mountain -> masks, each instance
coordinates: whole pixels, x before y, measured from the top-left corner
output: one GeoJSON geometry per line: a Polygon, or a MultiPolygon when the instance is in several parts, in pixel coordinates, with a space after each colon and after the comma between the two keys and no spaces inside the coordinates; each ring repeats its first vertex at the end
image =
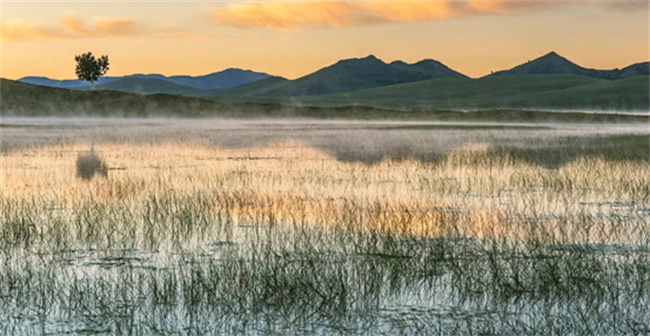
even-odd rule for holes
{"type": "Polygon", "coordinates": [[[422,80],[438,78],[466,78],[468,77],[451,69],[437,60],[425,59],[413,64],[408,64],[402,61],[395,61],[390,63],[391,66],[402,70],[421,74],[422,80]]]}
{"type": "Polygon", "coordinates": [[[189,86],[181,85],[177,84],[165,79],[153,78],[130,77],[116,80],[95,87],[96,90],[108,90],[128,92],[142,94],[166,94],[189,95],[199,90],[189,86]]]}
{"type": "MultiPolygon", "coordinates": [[[[238,69],[230,68],[225,70],[201,76],[173,76],[169,77],[159,74],[134,74],[125,76],[113,77],[102,77],[94,84],[99,85],[107,84],[118,80],[132,78],[141,78],[167,80],[172,83],[204,90],[237,86],[268,77],[268,74],[238,69]]],[[[37,85],[65,88],[76,88],[89,87],[90,85],[87,81],[73,80],[56,80],[45,77],[24,77],[17,80],[20,82],[37,85]]]]}
{"type": "Polygon", "coordinates": [[[357,58],[341,60],[334,64],[300,78],[279,84],[277,82],[265,89],[256,88],[256,96],[279,97],[291,97],[346,92],[430,79],[451,77],[458,78],[465,78],[466,76],[450,69],[442,63],[432,60],[424,60],[414,64],[409,64],[399,61],[388,64],[372,55],[362,58],[357,58]]]}
{"type": "Polygon", "coordinates": [[[649,75],[650,73],[650,62],[641,62],[643,63],[639,63],[633,64],[620,70],[619,74],[619,78],[626,78],[641,75],[649,75]]]}
{"type": "Polygon", "coordinates": [[[607,70],[600,70],[584,68],[553,52],[551,52],[536,59],[517,66],[511,69],[495,72],[486,77],[506,76],[543,75],[559,74],[584,76],[612,80],[626,78],[638,75],[649,75],[648,62],[633,64],[621,70],[617,69],[607,70]]]}
{"type": "MultiPolygon", "coordinates": [[[[209,75],[196,77],[184,76],[167,77],[157,74],[102,78],[96,87],[100,91],[121,91],[144,94],[167,94],[188,96],[226,102],[280,103],[289,105],[324,106],[370,106],[378,108],[409,109],[487,109],[499,108],[558,109],[591,109],[650,110],[648,88],[648,62],[634,64],[623,69],[605,70],[585,69],[553,52],[509,70],[501,71],[479,79],[471,79],[434,60],[428,59],[410,64],[400,61],[386,63],[372,55],[362,58],[344,59],[303,77],[293,80],[236,69],[229,69],[209,75]],[[224,88],[218,86],[234,84],[237,80],[245,84],[224,88]]],[[[39,83],[47,83],[47,78],[29,78],[39,83]]],[[[71,85],[75,83],[62,81],[58,85],[71,85]]]]}

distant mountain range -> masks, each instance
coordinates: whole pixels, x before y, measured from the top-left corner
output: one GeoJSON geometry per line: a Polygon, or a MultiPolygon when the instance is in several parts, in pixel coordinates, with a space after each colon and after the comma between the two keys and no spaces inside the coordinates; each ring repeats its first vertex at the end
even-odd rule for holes
{"type": "MultiPolygon", "coordinates": [[[[315,106],[370,106],[382,108],[413,109],[477,109],[506,107],[511,108],[596,109],[650,110],[650,95],[648,86],[649,62],[633,64],[622,69],[600,70],[584,68],[552,52],[507,70],[498,71],[479,79],[472,79],[450,68],[438,61],[429,59],[410,64],[400,61],[387,63],[372,55],[362,58],[345,59],[302,77],[292,80],[247,70],[229,69],[204,76],[193,77],[189,76],[136,75],[103,78],[96,84],[96,90],[120,91],[142,94],[171,94],[227,102],[255,102],[315,106]]],[[[81,88],[79,81],[57,81],[45,78],[29,77],[18,80],[24,83],[87,90],[87,86],[81,88]]]]}
{"type": "MultiPolygon", "coordinates": [[[[240,69],[230,68],[225,70],[201,76],[187,76],[183,75],[166,77],[160,74],[136,74],[118,77],[102,77],[96,82],[96,86],[100,86],[122,80],[143,79],[155,79],[150,82],[155,85],[160,84],[159,80],[163,80],[175,84],[201,90],[206,90],[232,87],[237,86],[269,77],[269,74],[240,69]]],[[[43,77],[25,77],[17,80],[21,82],[37,85],[65,88],[79,88],[90,87],[89,83],[85,81],[75,80],[56,80],[43,77]]],[[[106,88],[119,89],[120,85],[114,85],[106,88]]],[[[139,84],[144,84],[148,81],[140,81],[139,84]]],[[[152,90],[144,89],[143,92],[147,92],[152,90]]],[[[127,83],[133,83],[133,81],[127,81],[127,83]]]]}
{"type": "Polygon", "coordinates": [[[275,83],[267,89],[257,93],[262,95],[275,96],[302,96],[354,91],[392,85],[438,78],[466,78],[466,76],[449,68],[440,62],[433,60],[425,60],[412,64],[408,64],[401,61],[396,61],[388,64],[372,55],[362,58],[356,58],[343,60],[305,76],[291,81],[286,81],[281,84],[275,83]]]}

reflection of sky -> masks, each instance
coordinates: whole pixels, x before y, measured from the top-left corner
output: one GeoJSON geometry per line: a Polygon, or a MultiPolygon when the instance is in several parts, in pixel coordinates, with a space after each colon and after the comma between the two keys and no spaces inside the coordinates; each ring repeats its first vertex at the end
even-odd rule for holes
{"type": "Polygon", "coordinates": [[[330,4],[313,5],[263,2],[254,10],[223,2],[194,2],[186,0],[171,2],[61,2],[51,1],[2,3],[3,44],[2,49],[2,77],[13,79],[28,75],[73,78],[74,55],[88,50],[111,56],[111,76],[135,73],[151,73],[200,75],[231,67],[250,69],[295,78],[342,59],[374,54],[387,62],[398,59],[413,62],[426,58],[438,59],[454,69],[477,78],[494,70],[508,68],[554,50],[582,66],[596,68],[618,68],[648,59],[648,7],[581,3],[548,5],[540,2],[520,8],[504,7],[497,11],[479,4],[459,9],[458,5],[427,11],[393,2],[341,9],[330,4]],[[215,24],[214,8],[236,8],[224,14],[215,24]],[[302,21],[291,13],[293,6],[301,9],[302,21]]]}

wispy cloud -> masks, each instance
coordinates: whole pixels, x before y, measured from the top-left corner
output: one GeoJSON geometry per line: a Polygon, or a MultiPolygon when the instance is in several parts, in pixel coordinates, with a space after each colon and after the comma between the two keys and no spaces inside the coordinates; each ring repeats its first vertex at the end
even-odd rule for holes
{"type": "Polygon", "coordinates": [[[606,4],[607,9],[615,10],[632,11],[643,11],[647,12],[649,8],[650,4],[649,4],[648,0],[643,0],[639,1],[611,1],[606,4]]]}
{"type": "Polygon", "coordinates": [[[153,30],[153,27],[146,27],[129,18],[112,18],[100,17],[93,20],[95,31],[97,36],[114,36],[123,37],[138,36],[146,34],[148,30],[153,30]]]}
{"type": "Polygon", "coordinates": [[[35,40],[48,40],[61,38],[62,34],[55,29],[37,26],[30,21],[22,20],[11,20],[13,21],[2,22],[2,43],[35,40]]]}
{"type": "Polygon", "coordinates": [[[72,14],[65,14],[59,17],[59,22],[64,30],[70,34],[78,36],[87,36],[91,35],[91,31],[87,28],[85,23],[74,15],[72,14]]]}
{"type": "MultiPolygon", "coordinates": [[[[447,19],[461,16],[498,14],[503,15],[526,11],[537,10],[569,3],[584,3],[589,0],[524,1],[500,0],[447,0],[425,1],[380,1],[313,2],[305,1],[283,2],[229,2],[225,7],[208,9],[211,20],[214,24],[244,28],[264,28],[282,30],[293,30],[312,27],[346,27],[398,22],[416,22],[447,19]]],[[[625,7],[642,7],[639,1],[612,1],[610,5],[625,7]]],[[[647,0],[642,2],[647,5],[647,0]]]]}
{"type": "Polygon", "coordinates": [[[86,22],[73,14],[67,13],[59,17],[58,26],[51,27],[35,25],[33,22],[22,20],[2,22],[2,42],[18,42],[53,39],[90,38],[114,37],[127,38],[141,37],[175,39],[214,39],[218,37],[213,34],[202,34],[187,32],[174,26],[164,25],[160,26],[148,25],[126,17],[96,17],[86,22]]]}
{"type": "Polygon", "coordinates": [[[178,32],[171,31],[167,32],[159,32],[151,34],[152,37],[166,39],[171,39],[194,40],[210,40],[219,38],[223,38],[223,36],[219,36],[215,34],[202,34],[187,32],[178,32]]]}

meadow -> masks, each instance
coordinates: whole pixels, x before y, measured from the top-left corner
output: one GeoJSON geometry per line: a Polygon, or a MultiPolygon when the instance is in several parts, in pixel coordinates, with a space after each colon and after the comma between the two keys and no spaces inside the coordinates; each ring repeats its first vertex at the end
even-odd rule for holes
{"type": "Polygon", "coordinates": [[[0,334],[147,335],[634,335],[650,333],[650,148],[648,124],[479,123],[282,120],[66,119],[3,118],[0,123],[0,334]],[[75,160],[90,149],[90,141],[108,167],[108,176],[84,180],[76,177],[75,160]]]}

